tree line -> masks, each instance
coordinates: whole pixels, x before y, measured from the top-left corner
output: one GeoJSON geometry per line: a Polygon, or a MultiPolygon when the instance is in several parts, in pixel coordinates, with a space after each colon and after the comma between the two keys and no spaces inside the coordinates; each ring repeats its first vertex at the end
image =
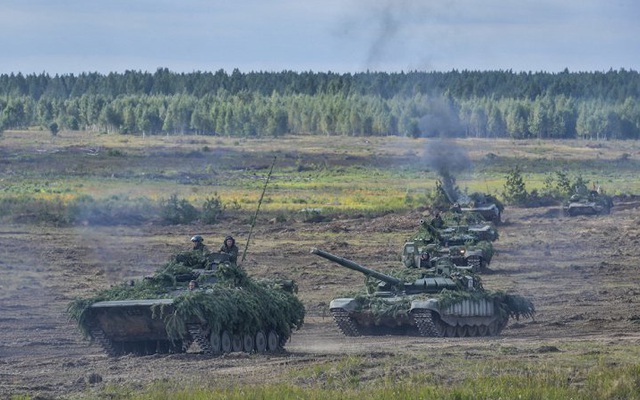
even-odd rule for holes
{"type": "Polygon", "coordinates": [[[361,136],[398,135],[417,137],[447,137],[595,139],[636,139],[640,137],[640,76],[637,71],[611,70],[607,72],[515,73],[511,71],[469,71],[392,73],[368,72],[349,74],[302,72],[208,72],[176,73],[162,67],[154,73],[130,71],[109,74],[85,73],[78,75],[19,74],[0,75],[0,131],[40,126],[54,133],[60,129],[93,131],[123,134],[192,134],[238,136],[276,136],[288,134],[357,135],[361,136]]]}

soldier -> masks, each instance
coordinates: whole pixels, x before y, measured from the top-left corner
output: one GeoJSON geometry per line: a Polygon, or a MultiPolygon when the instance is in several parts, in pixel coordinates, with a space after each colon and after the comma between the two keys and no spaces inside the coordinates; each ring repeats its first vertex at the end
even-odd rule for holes
{"type": "Polygon", "coordinates": [[[431,219],[431,224],[434,228],[439,229],[443,228],[444,226],[444,222],[439,212],[438,211],[432,220],[431,219]]]}
{"type": "Polygon", "coordinates": [[[224,253],[229,255],[229,261],[236,264],[239,251],[239,247],[235,244],[235,240],[232,236],[228,236],[224,238],[224,242],[219,251],[220,253],[224,253]]]}
{"type": "Polygon", "coordinates": [[[431,268],[431,264],[430,255],[428,252],[423,252],[420,257],[420,263],[419,267],[422,268],[427,268],[425,269],[431,268]]]}
{"type": "Polygon", "coordinates": [[[191,249],[195,251],[199,251],[206,256],[209,252],[207,247],[203,242],[203,237],[200,235],[196,235],[191,238],[191,242],[193,243],[193,248],[191,249]]]}

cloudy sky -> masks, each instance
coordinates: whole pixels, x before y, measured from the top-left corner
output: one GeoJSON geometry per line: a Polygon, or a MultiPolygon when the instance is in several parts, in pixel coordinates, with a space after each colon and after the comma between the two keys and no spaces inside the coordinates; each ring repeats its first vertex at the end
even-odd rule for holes
{"type": "Polygon", "coordinates": [[[572,71],[606,71],[610,69],[640,69],[640,1],[634,0],[246,0],[1,0],[0,8],[0,73],[37,73],[62,74],[92,72],[154,71],[161,66],[177,72],[232,70],[248,71],[311,71],[315,72],[402,71],[499,70],[559,72],[566,68],[572,71]]]}

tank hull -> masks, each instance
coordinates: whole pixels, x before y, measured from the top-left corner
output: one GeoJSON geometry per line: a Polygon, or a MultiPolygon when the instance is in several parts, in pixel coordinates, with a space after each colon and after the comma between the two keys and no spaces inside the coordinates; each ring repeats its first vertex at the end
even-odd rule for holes
{"type": "MultiPolygon", "coordinates": [[[[454,304],[443,307],[438,299],[415,299],[410,302],[405,309],[400,308],[392,315],[377,315],[355,298],[340,298],[333,300],[330,304],[330,309],[339,330],[346,336],[391,335],[411,335],[427,337],[471,337],[494,336],[499,335],[508,322],[508,317],[501,316],[492,300],[473,300],[465,299],[454,304]]],[[[398,298],[389,298],[387,303],[391,306],[402,304],[398,298]]]]}
{"type": "Polygon", "coordinates": [[[173,299],[151,299],[147,300],[98,301],[89,307],[86,317],[90,328],[89,334],[92,340],[98,343],[109,356],[115,357],[127,354],[140,355],[193,352],[209,354],[218,354],[234,352],[276,352],[282,350],[285,342],[273,329],[263,330],[248,333],[235,330],[231,327],[222,327],[217,330],[211,329],[206,322],[194,319],[185,322],[176,330],[184,333],[178,337],[171,337],[167,325],[171,320],[169,316],[175,311],[173,299]]]}
{"type": "Polygon", "coordinates": [[[461,207],[461,212],[467,212],[476,213],[482,216],[486,221],[490,221],[497,225],[501,223],[501,212],[497,205],[493,204],[486,205],[473,207],[461,207]]]}
{"type": "Polygon", "coordinates": [[[581,202],[573,202],[564,207],[564,211],[567,216],[592,215],[605,215],[610,213],[610,207],[607,205],[594,202],[589,202],[585,203],[581,202]]]}

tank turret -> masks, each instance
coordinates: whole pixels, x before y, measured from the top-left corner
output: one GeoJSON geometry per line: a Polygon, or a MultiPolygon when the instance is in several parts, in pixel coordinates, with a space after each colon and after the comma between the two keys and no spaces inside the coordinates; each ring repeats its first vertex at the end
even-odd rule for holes
{"type": "Polygon", "coordinates": [[[386,296],[397,293],[408,294],[431,293],[437,293],[445,289],[450,289],[454,290],[458,289],[462,286],[469,288],[474,288],[474,278],[469,275],[460,275],[461,283],[458,283],[451,278],[453,265],[442,262],[438,268],[431,269],[430,273],[426,272],[422,273],[420,277],[409,282],[397,278],[360,265],[352,261],[318,249],[312,249],[312,253],[336,263],[347,268],[360,272],[367,276],[375,278],[383,282],[378,287],[375,294],[379,296],[386,296]]]}

